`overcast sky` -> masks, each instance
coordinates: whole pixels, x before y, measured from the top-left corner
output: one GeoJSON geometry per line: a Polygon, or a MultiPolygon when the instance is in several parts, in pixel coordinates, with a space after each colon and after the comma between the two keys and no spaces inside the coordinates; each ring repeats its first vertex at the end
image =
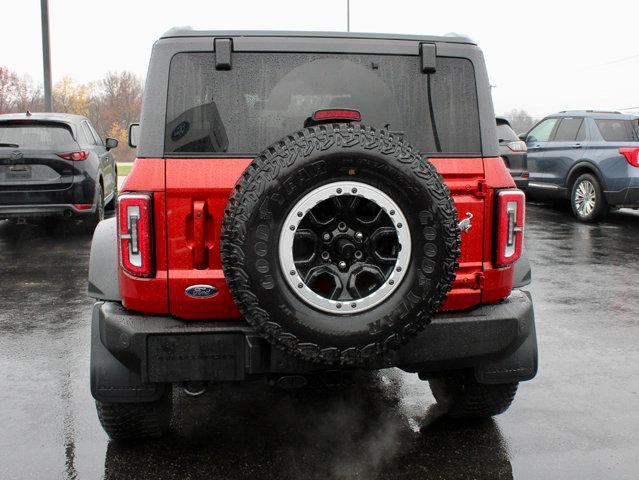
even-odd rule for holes
{"type": "MultiPolygon", "coordinates": [[[[597,7],[591,6],[591,2],[551,0],[472,1],[351,0],[351,31],[368,32],[432,34],[463,33],[476,40],[485,53],[497,114],[521,107],[537,117],[560,110],[577,108],[624,109],[639,106],[639,0],[597,2],[597,7]]],[[[211,29],[308,30],[342,31],[346,30],[346,0],[261,0],[50,0],[52,66],[54,82],[67,75],[82,82],[98,79],[110,70],[129,70],[145,77],[151,45],[159,35],[173,26],[190,26],[211,29]]],[[[41,82],[42,73],[39,0],[0,0],[5,13],[0,31],[0,64],[41,82]]]]}

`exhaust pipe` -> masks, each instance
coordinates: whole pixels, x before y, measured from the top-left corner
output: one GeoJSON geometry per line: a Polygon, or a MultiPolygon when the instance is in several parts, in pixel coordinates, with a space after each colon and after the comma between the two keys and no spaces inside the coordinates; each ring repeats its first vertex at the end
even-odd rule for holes
{"type": "Polygon", "coordinates": [[[65,210],[63,215],[68,218],[72,217],[73,216],[73,212],[71,210],[67,209],[68,210],[65,210]]]}
{"type": "Polygon", "coordinates": [[[182,383],[182,389],[187,396],[194,397],[198,397],[202,395],[206,392],[208,384],[205,382],[197,381],[192,382],[186,382],[182,383]]]}

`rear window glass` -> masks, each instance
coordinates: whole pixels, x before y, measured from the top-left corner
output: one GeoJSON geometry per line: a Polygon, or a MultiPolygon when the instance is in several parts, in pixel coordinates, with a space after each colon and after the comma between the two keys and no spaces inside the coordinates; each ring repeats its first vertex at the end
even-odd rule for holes
{"type": "Polygon", "coordinates": [[[600,119],[595,121],[600,133],[605,141],[616,142],[628,142],[639,141],[637,133],[637,129],[633,127],[633,122],[629,120],[604,120],[600,119]]]}
{"type": "Polygon", "coordinates": [[[50,146],[67,145],[74,142],[71,132],[68,127],[60,124],[36,123],[27,123],[23,122],[17,123],[2,122],[0,125],[0,144],[13,144],[17,145],[21,148],[46,148],[50,146]]]}
{"type": "Polygon", "coordinates": [[[498,124],[496,127],[497,131],[498,141],[515,141],[520,140],[516,134],[509,125],[505,124],[498,124]]]}
{"type": "Polygon", "coordinates": [[[481,153],[478,104],[472,63],[466,59],[438,57],[436,74],[421,74],[419,57],[413,56],[234,52],[232,70],[216,70],[213,52],[178,53],[173,57],[170,70],[165,147],[167,153],[190,155],[229,153],[255,154],[279,139],[302,128],[306,119],[316,110],[330,108],[350,108],[359,110],[362,115],[362,123],[403,133],[410,142],[424,152],[481,153]],[[432,111],[429,102],[429,81],[432,111]]]}

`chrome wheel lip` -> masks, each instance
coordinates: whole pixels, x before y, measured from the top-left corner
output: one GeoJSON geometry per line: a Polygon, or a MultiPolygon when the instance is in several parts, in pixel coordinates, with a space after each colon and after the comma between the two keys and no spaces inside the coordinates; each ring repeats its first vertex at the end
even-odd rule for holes
{"type": "Polygon", "coordinates": [[[596,191],[594,186],[590,180],[584,179],[577,186],[575,190],[575,199],[574,199],[576,210],[580,216],[585,217],[591,215],[595,208],[597,199],[596,191]]]}
{"type": "Polygon", "coordinates": [[[282,226],[279,241],[279,257],[282,273],[292,291],[305,303],[316,309],[336,315],[346,315],[363,312],[372,308],[384,301],[398,288],[408,269],[411,256],[411,235],[407,220],[398,204],[385,193],[375,187],[361,182],[347,181],[341,181],[323,185],[311,191],[298,201],[289,212],[282,226]],[[298,226],[309,211],[319,203],[329,198],[344,195],[358,196],[374,202],[393,220],[399,243],[401,247],[396,262],[384,284],[368,296],[358,299],[346,301],[332,300],[319,295],[309,288],[299,274],[293,258],[293,244],[298,226]],[[298,216],[298,212],[302,212],[302,217],[298,216]]]}

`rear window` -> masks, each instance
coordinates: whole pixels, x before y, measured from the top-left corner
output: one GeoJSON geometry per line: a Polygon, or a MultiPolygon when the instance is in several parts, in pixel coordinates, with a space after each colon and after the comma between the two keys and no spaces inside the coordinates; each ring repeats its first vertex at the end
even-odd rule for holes
{"type": "Polygon", "coordinates": [[[518,141],[519,139],[516,134],[508,124],[497,124],[496,128],[497,132],[498,141],[518,141]]]}
{"type": "Polygon", "coordinates": [[[26,122],[0,122],[0,144],[15,144],[22,148],[46,148],[50,146],[67,145],[74,142],[71,132],[69,127],[58,123],[26,122]]]}
{"type": "Polygon", "coordinates": [[[350,108],[359,110],[362,115],[362,123],[404,134],[411,143],[424,152],[435,152],[476,154],[481,152],[478,105],[473,65],[468,59],[437,57],[437,72],[431,75],[421,74],[419,57],[413,56],[234,52],[232,70],[215,70],[215,55],[211,52],[179,53],[171,59],[165,139],[166,154],[189,155],[236,153],[255,154],[277,140],[302,128],[306,119],[316,110],[330,108],[350,108]]]}
{"type": "Polygon", "coordinates": [[[595,121],[600,133],[605,141],[614,142],[635,142],[639,141],[639,133],[636,125],[636,121],[626,120],[604,120],[600,119],[595,121]]]}

